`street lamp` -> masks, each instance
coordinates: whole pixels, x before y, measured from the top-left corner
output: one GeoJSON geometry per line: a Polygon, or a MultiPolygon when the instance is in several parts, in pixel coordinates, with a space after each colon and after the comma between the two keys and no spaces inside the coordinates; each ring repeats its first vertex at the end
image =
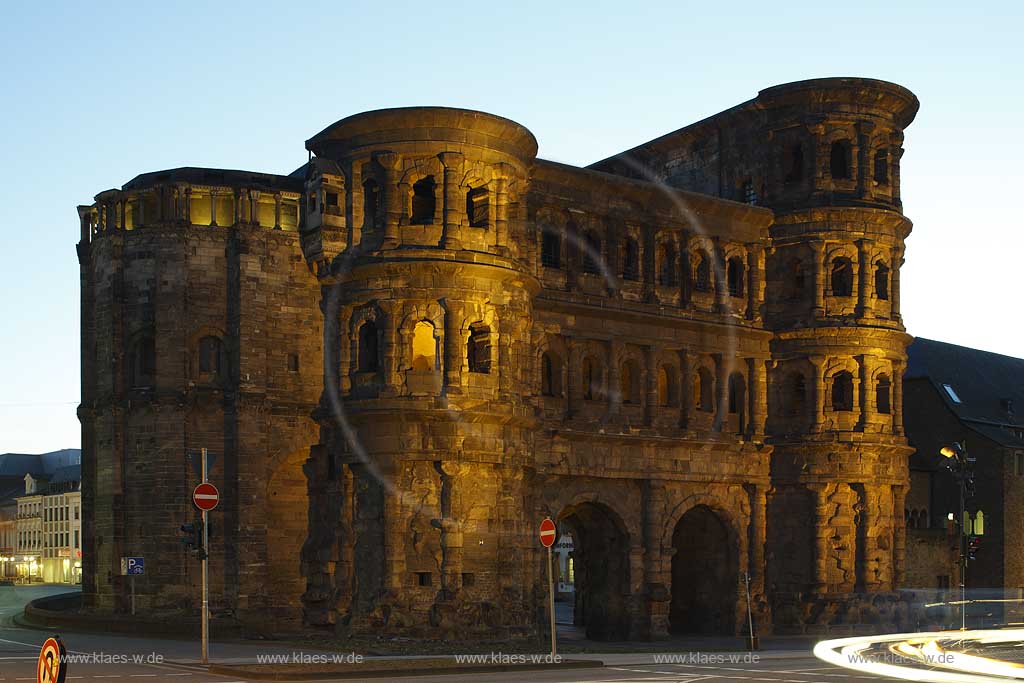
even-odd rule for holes
{"type": "Polygon", "coordinates": [[[976,460],[969,456],[965,447],[958,441],[945,446],[940,449],[940,454],[947,459],[947,465],[959,487],[960,513],[958,521],[959,531],[958,547],[959,551],[960,579],[961,628],[966,631],[966,588],[967,554],[965,546],[966,533],[965,524],[965,504],[969,486],[973,491],[973,475],[972,466],[976,460]]]}

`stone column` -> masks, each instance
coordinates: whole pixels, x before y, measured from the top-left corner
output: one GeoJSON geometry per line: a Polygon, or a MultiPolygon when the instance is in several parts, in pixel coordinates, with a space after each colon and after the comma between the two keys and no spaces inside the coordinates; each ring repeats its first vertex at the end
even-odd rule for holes
{"type": "Polygon", "coordinates": [[[216,207],[216,200],[217,196],[214,190],[212,188],[210,191],[210,209],[211,221],[210,225],[215,227],[219,224],[217,222],[216,207]]]}
{"type": "Polygon", "coordinates": [[[623,346],[621,341],[615,340],[611,341],[609,351],[610,355],[610,359],[607,376],[606,392],[609,405],[608,410],[610,415],[617,415],[621,412],[621,408],[623,400],[621,382],[621,358],[623,346]]]}
{"type": "Polygon", "coordinates": [[[813,281],[814,293],[813,305],[814,309],[814,317],[819,318],[823,317],[825,312],[824,301],[824,293],[826,284],[826,280],[824,258],[824,241],[820,239],[815,239],[811,241],[812,252],[814,260],[812,277],[813,281]]]}
{"type": "Polygon", "coordinates": [[[234,224],[239,224],[245,222],[245,216],[247,189],[243,188],[235,190],[234,224]]]}
{"type": "Polygon", "coordinates": [[[465,341],[462,337],[461,324],[464,315],[463,304],[447,300],[443,303],[445,308],[444,333],[444,368],[446,392],[451,393],[461,393],[462,373],[465,341]]]}
{"type": "Polygon", "coordinates": [[[650,637],[656,639],[668,637],[671,575],[670,577],[671,557],[667,556],[661,544],[664,523],[665,497],[664,482],[656,480],[648,480],[645,484],[644,527],[644,570],[648,603],[650,637]]]}
{"type": "Polygon", "coordinates": [[[881,520],[879,514],[879,495],[877,489],[869,483],[861,484],[863,497],[862,504],[861,520],[862,530],[858,530],[858,534],[862,534],[864,541],[862,565],[859,569],[858,583],[868,592],[877,592],[881,587],[877,580],[879,564],[877,537],[881,520]]]}
{"type": "Polygon", "coordinates": [[[185,222],[191,224],[191,217],[190,212],[192,188],[187,186],[184,191],[184,204],[182,216],[185,222]]]}
{"type": "Polygon", "coordinates": [[[812,433],[819,433],[823,430],[824,420],[825,387],[824,382],[824,364],[825,360],[824,356],[812,356],[808,359],[813,366],[814,384],[814,411],[811,428],[812,433]]]}
{"type": "Polygon", "coordinates": [[[679,398],[679,426],[685,429],[688,425],[689,416],[692,409],[692,370],[687,351],[683,350],[679,352],[680,371],[679,398]]]}
{"type": "Polygon", "coordinates": [[[900,176],[901,160],[905,150],[902,148],[903,136],[902,132],[893,135],[893,142],[890,153],[891,159],[891,181],[893,202],[897,208],[902,209],[900,176]]]}
{"type": "MultiPolygon", "coordinates": [[[[406,531],[403,522],[406,518],[402,504],[403,496],[397,491],[384,491],[383,496],[383,517],[382,521],[384,541],[384,575],[382,583],[385,589],[397,595],[401,594],[404,578],[406,573],[405,536],[406,531]]],[[[399,471],[389,473],[391,481],[397,484],[404,478],[399,471]]]]}
{"type": "Polygon", "coordinates": [[[858,143],[858,195],[862,198],[868,198],[871,194],[871,185],[873,178],[870,164],[871,134],[875,127],[872,121],[859,121],[857,125],[858,143]]]}
{"type": "Polygon", "coordinates": [[[397,326],[399,317],[398,302],[390,299],[379,302],[382,315],[382,319],[377,321],[378,331],[381,336],[382,373],[384,385],[381,392],[393,394],[402,383],[399,373],[399,350],[397,326]]]}
{"type": "Polygon", "coordinates": [[[464,545],[463,524],[464,516],[460,498],[463,479],[462,475],[465,467],[457,463],[443,461],[437,468],[440,475],[440,504],[441,518],[433,522],[440,530],[440,547],[442,555],[441,570],[441,588],[451,598],[462,586],[462,580],[464,545]]]}
{"type": "Polygon", "coordinates": [[[767,403],[766,396],[767,382],[765,361],[757,358],[747,358],[749,391],[748,432],[757,438],[764,435],[767,413],[767,403]]]}
{"type": "Polygon", "coordinates": [[[274,195],[275,206],[274,213],[274,230],[280,230],[281,228],[280,218],[281,212],[281,195],[278,191],[274,195]]]}
{"type": "Polygon", "coordinates": [[[399,187],[399,167],[401,163],[401,159],[398,154],[391,152],[386,152],[376,155],[376,161],[384,170],[384,187],[380,189],[384,194],[384,231],[382,248],[390,249],[399,245],[399,225],[404,206],[403,197],[399,187]]]}
{"type": "Polygon", "coordinates": [[[760,305],[761,291],[762,269],[764,250],[759,247],[752,247],[748,253],[747,280],[747,306],[746,319],[760,322],[761,316],[760,305]]]}
{"type": "Polygon", "coordinates": [[[721,353],[712,354],[715,365],[715,412],[713,424],[713,431],[718,432],[722,431],[728,412],[728,364],[721,353]]]}
{"type": "Polygon", "coordinates": [[[891,408],[892,414],[893,433],[897,435],[903,435],[903,375],[905,368],[903,361],[894,361],[892,365],[893,369],[892,385],[893,399],[891,408]]]}
{"type": "Polygon", "coordinates": [[[563,389],[565,398],[566,414],[567,419],[573,417],[576,406],[582,402],[581,357],[581,352],[579,346],[573,338],[566,336],[565,340],[566,356],[566,368],[565,383],[563,389]]]}
{"type": "Polygon", "coordinates": [[[907,487],[900,485],[892,485],[893,511],[892,519],[893,527],[893,590],[903,586],[905,578],[906,532],[906,525],[903,517],[907,487]]]}
{"type": "Polygon", "coordinates": [[[261,194],[261,192],[257,190],[249,190],[249,223],[253,225],[259,225],[259,201],[261,194]]]}
{"type": "Polygon", "coordinates": [[[892,256],[890,307],[891,312],[889,317],[898,322],[902,322],[900,299],[900,273],[903,260],[903,248],[898,246],[893,249],[892,256]]]}
{"type": "Polygon", "coordinates": [[[744,486],[747,491],[750,510],[750,517],[748,527],[748,571],[751,581],[751,591],[753,595],[763,594],[765,589],[765,561],[767,492],[765,485],[753,484],[748,484],[744,486]]]}
{"type": "Polygon", "coordinates": [[[711,268],[715,297],[715,308],[717,312],[725,312],[729,310],[730,298],[725,275],[726,265],[725,267],[724,250],[716,238],[712,251],[709,255],[712,259],[711,268]]]}
{"type": "Polygon", "coordinates": [[[874,403],[870,388],[870,372],[872,368],[872,357],[865,355],[855,356],[858,365],[859,375],[857,382],[859,389],[857,393],[859,408],[859,419],[858,423],[861,428],[866,430],[866,426],[871,422],[874,414],[874,403]]]}
{"type": "Polygon", "coordinates": [[[650,425],[653,423],[655,413],[659,405],[658,396],[658,387],[659,369],[657,365],[657,360],[659,353],[659,349],[652,345],[645,347],[646,381],[646,386],[644,402],[644,416],[645,424],[650,425]]]}
{"type": "Polygon", "coordinates": [[[509,203],[508,186],[513,170],[509,164],[501,163],[499,167],[499,174],[494,177],[494,198],[495,236],[496,246],[500,248],[506,248],[510,247],[509,238],[509,203]]]}
{"type": "Polygon", "coordinates": [[[858,251],[858,266],[857,295],[856,316],[863,317],[866,313],[868,301],[870,274],[870,267],[867,240],[856,240],[858,251]]]}
{"type": "Polygon", "coordinates": [[[462,196],[460,182],[464,172],[464,155],[457,152],[443,152],[438,155],[444,167],[444,191],[443,235],[442,244],[443,248],[456,250],[462,248],[462,228],[466,205],[465,200],[462,196]]]}
{"type": "Polygon", "coordinates": [[[812,531],[814,538],[814,558],[812,582],[813,590],[818,593],[828,592],[828,566],[830,546],[830,537],[834,532],[829,525],[830,509],[831,505],[828,499],[828,484],[814,483],[806,485],[814,497],[814,515],[812,531]]]}
{"type": "Polygon", "coordinates": [[[146,218],[145,211],[145,198],[148,193],[141,192],[137,195],[138,217],[138,223],[135,227],[145,225],[146,218]]]}

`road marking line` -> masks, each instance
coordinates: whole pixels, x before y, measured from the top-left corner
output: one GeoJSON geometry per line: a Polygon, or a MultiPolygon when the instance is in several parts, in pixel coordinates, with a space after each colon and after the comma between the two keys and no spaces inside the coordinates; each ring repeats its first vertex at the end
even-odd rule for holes
{"type": "Polygon", "coordinates": [[[122,676],[120,675],[94,675],[93,678],[119,678],[122,676]]]}
{"type": "Polygon", "coordinates": [[[155,677],[158,675],[156,674],[132,674],[134,675],[129,675],[129,677],[155,677]]]}

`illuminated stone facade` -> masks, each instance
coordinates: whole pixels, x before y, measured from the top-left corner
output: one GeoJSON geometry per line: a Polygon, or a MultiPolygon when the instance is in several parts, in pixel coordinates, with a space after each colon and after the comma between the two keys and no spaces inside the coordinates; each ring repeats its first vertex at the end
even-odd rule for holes
{"type": "Polygon", "coordinates": [[[385,109],[343,119],[307,141],[312,161],[290,177],[184,169],[143,176],[79,209],[82,220],[84,496],[95,513],[86,526],[86,596],[97,609],[124,609],[124,583],[110,572],[121,553],[167,558],[140,591],[151,608],[194,607],[196,568],[168,540],[187,512],[193,478],[184,453],[204,445],[221,452],[212,477],[225,494],[213,551],[214,601],[252,624],[271,614],[284,622],[413,635],[526,634],[543,625],[544,570],[535,527],[548,514],[574,534],[576,617],[594,638],[657,638],[671,632],[733,632],[742,626],[744,576],[749,574],[756,618],[780,631],[866,618],[893,622],[886,599],[902,577],[908,449],[902,433],[900,382],[908,340],[899,317],[899,270],[910,223],[902,214],[898,188],[903,129],[917,113],[917,99],[901,86],[864,79],[829,79],[778,86],[739,106],[585,169],[537,159],[534,136],[514,122],[484,113],[442,108],[385,109]]]}

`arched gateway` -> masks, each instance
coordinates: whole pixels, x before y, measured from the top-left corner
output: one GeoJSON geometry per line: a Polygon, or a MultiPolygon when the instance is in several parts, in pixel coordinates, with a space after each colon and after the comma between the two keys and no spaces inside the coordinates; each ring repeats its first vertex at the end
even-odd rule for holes
{"type": "Polygon", "coordinates": [[[626,602],[629,590],[628,536],[621,520],[612,510],[598,503],[585,502],[566,507],[559,516],[559,522],[570,529],[574,544],[575,575],[574,608],[573,612],[575,625],[584,627],[588,638],[598,640],[620,640],[629,638],[629,625],[626,602]]]}
{"type": "Polygon", "coordinates": [[[671,603],[669,617],[670,630],[675,633],[694,633],[728,635],[734,635],[738,593],[738,554],[736,544],[728,527],[712,509],[704,505],[698,505],[684,514],[676,525],[672,538],[672,544],[675,551],[672,561],[671,603]]]}

